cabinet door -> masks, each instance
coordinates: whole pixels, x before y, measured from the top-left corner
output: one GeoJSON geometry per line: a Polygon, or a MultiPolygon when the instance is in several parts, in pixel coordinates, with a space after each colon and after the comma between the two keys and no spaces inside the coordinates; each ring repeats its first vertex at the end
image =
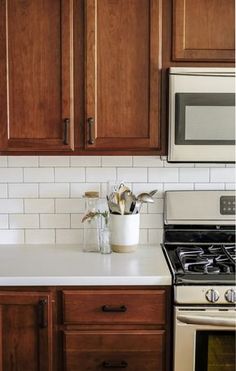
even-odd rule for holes
{"type": "Polygon", "coordinates": [[[52,315],[51,310],[50,295],[45,293],[19,292],[0,292],[0,371],[11,371],[16,370],[23,371],[52,371],[51,363],[52,351],[52,315]]]}
{"type": "Polygon", "coordinates": [[[73,25],[72,0],[0,0],[0,124],[0,150],[15,151],[39,151],[43,150],[52,151],[61,151],[73,149],[73,127],[72,54],[72,29],[73,25]]]}
{"type": "Polygon", "coordinates": [[[174,23],[173,28],[173,60],[206,61],[223,61],[227,62],[234,61],[235,29],[235,23],[234,19],[235,9],[234,0],[173,0],[174,23]]]}
{"type": "Polygon", "coordinates": [[[85,4],[86,22],[86,115],[85,119],[86,131],[86,149],[91,151],[101,149],[112,151],[121,150],[144,150],[156,149],[160,147],[159,101],[160,75],[159,77],[161,10],[161,0],[87,0],[85,4]]]}

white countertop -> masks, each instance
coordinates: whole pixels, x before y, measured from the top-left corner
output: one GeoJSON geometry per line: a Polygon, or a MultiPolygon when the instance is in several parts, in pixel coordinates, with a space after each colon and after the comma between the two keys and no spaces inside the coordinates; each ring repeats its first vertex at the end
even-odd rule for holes
{"type": "Polygon", "coordinates": [[[136,252],[123,254],[115,253],[108,255],[104,255],[97,253],[86,253],[82,251],[80,247],[73,245],[0,245],[0,286],[22,286],[79,285],[171,285],[171,276],[161,248],[160,246],[139,246],[136,252]]]}

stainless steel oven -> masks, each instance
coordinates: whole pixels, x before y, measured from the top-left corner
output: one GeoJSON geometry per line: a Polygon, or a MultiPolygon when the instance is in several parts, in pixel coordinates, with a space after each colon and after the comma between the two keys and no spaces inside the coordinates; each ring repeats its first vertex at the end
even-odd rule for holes
{"type": "Polygon", "coordinates": [[[175,327],[174,352],[175,358],[174,362],[175,366],[174,371],[235,371],[235,334],[236,314],[235,309],[226,307],[175,307],[174,320],[175,327]]]}
{"type": "Polygon", "coordinates": [[[169,74],[169,132],[168,155],[168,161],[173,162],[235,162],[235,68],[171,68],[169,74]]]}

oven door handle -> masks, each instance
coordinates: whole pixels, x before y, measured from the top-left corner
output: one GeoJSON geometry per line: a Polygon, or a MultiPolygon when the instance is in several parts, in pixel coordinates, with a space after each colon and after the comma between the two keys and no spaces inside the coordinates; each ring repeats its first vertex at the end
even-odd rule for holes
{"type": "Polygon", "coordinates": [[[177,320],[181,322],[186,324],[203,325],[221,326],[228,327],[232,327],[236,326],[236,318],[232,318],[214,317],[209,316],[185,315],[179,315],[178,317],[177,315],[177,320]]]}

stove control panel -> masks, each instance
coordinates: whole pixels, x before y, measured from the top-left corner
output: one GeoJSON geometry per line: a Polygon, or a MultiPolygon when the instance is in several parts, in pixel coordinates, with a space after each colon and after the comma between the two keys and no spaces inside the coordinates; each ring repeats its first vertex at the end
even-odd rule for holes
{"type": "Polygon", "coordinates": [[[207,300],[210,302],[215,303],[219,298],[219,294],[216,290],[212,289],[211,289],[207,291],[205,295],[207,300]]]}
{"type": "Polygon", "coordinates": [[[236,303],[236,290],[232,289],[230,289],[226,291],[225,295],[225,299],[230,303],[236,303]]]}
{"type": "Polygon", "coordinates": [[[221,215],[235,215],[235,201],[236,197],[234,196],[221,196],[220,199],[220,211],[221,215]]]}

